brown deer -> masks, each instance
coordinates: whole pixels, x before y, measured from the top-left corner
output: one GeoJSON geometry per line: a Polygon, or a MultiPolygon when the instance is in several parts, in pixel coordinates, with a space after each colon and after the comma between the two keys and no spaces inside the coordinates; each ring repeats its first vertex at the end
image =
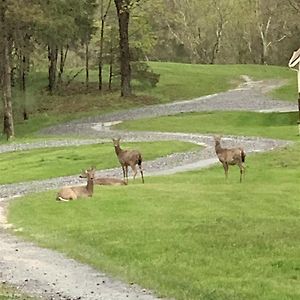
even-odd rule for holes
{"type": "Polygon", "coordinates": [[[138,165],[141,173],[142,181],[144,184],[144,180],[142,166],[142,157],[140,152],[136,150],[122,150],[120,146],[120,138],[116,139],[112,139],[114,144],[115,152],[122,167],[124,180],[128,183],[128,167],[129,165],[132,169],[134,174],[133,177],[135,179],[137,172],[136,165],[138,165]]]}
{"type": "Polygon", "coordinates": [[[245,168],[243,164],[245,161],[245,155],[246,157],[245,151],[241,148],[222,148],[221,145],[220,140],[221,142],[221,138],[220,136],[216,136],[214,137],[215,143],[215,151],[217,155],[219,160],[222,164],[224,168],[226,179],[228,178],[228,171],[229,165],[237,165],[240,169],[240,182],[242,182],[242,178],[243,172],[245,175],[245,168]]]}
{"type": "MultiPolygon", "coordinates": [[[[113,186],[127,185],[127,184],[124,180],[115,178],[103,177],[97,177],[93,179],[94,184],[101,185],[115,185],[113,186]]],[[[87,176],[86,171],[83,171],[81,175],[80,174],[80,178],[86,178],[87,176]]]]}
{"type": "Polygon", "coordinates": [[[94,182],[92,181],[94,180],[95,168],[93,167],[89,169],[85,171],[85,172],[87,179],[87,184],[86,186],[82,186],[64,187],[58,192],[56,200],[61,201],[66,201],[75,200],[79,198],[86,197],[92,197],[93,193],[94,182]]]}

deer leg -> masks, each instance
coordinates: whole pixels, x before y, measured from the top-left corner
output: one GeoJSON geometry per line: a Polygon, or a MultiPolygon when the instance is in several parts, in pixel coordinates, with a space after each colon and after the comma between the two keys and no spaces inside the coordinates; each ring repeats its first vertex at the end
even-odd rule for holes
{"type": "Polygon", "coordinates": [[[242,163],[240,165],[239,163],[240,173],[240,184],[242,181],[242,177],[246,178],[245,177],[245,168],[242,163]]]}
{"type": "Polygon", "coordinates": [[[135,178],[137,174],[137,170],[135,165],[131,165],[131,166],[133,173],[133,178],[135,181],[135,178]]]}
{"type": "Polygon", "coordinates": [[[225,161],[223,164],[223,165],[225,173],[225,177],[227,181],[228,178],[228,165],[225,161]]]}
{"type": "Polygon", "coordinates": [[[128,184],[128,165],[125,165],[125,171],[126,181],[128,184]]]}
{"type": "Polygon", "coordinates": [[[142,183],[144,183],[144,179],[143,174],[142,165],[140,164],[138,165],[139,167],[142,179],[142,183]]]}
{"type": "Polygon", "coordinates": [[[126,177],[125,172],[125,167],[126,166],[122,165],[123,177],[125,181],[126,178],[125,175],[126,177]]]}

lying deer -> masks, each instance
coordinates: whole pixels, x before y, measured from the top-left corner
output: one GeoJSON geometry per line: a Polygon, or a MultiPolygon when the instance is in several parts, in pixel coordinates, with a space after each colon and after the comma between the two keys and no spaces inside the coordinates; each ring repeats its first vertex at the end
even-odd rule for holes
{"type": "Polygon", "coordinates": [[[58,192],[56,200],[62,201],[66,201],[75,200],[79,198],[86,197],[92,197],[93,193],[94,182],[92,181],[94,180],[95,168],[93,167],[85,171],[85,175],[87,178],[87,184],[88,185],[84,186],[64,187],[58,192]]]}
{"type": "MultiPolygon", "coordinates": [[[[103,177],[97,177],[93,179],[94,184],[101,185],[112,185],[116,186],[123,185],[127,185],[127,184],[124,180],[115,178],[103,177]]],[[[80,174],[80,178],[86,178],[87,176],[86,171],[83,171],[81,175],[80,174]]]]}
{"type": "Polygon", "coordinates": [[[222,148],[221,145],[220,140],[221,142],[221,137],[215,137],[217,136],[214,137],[215,143],[215,150],[219,160],[223,165],[225,173],[226,179],[228,178],[228,171],[229,165],[237,165],[240,169],[240,182],[242,182],[242,178],[243,172],[245,175],[245,168],[243,164],[245,162],[245,158],[246,154],[242,148],[222,148]]]}
{"type": "Polygon", "coordinates": [[[128,167],[129,165],[132,169],[134,174],[133,177],[135,179],[137,172],[136,165],[138,165],[141,173],[142,181],[144,184],[144,180],[142,166],[142,157],[140,152],[136,150],[122,150],[120,146],[120,138],[117,139],[112,139],[114,144],[115,152],[117,156],[122,167],[124,180],[127,184],[128,182],[128,167]]]}

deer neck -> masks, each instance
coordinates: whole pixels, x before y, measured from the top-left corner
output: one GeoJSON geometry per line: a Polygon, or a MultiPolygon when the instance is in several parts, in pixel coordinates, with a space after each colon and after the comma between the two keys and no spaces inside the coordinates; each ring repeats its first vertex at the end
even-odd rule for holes
{"type": "Polygon", "coordinates": [[[215,144],[215,149],[216,153],[220,152],[222,149],[220,142],[221,141],[216,141],[215,144]]]}
{"type": "Polygon", "coordinates": [[[89,179],[88,180],[86,188],[89,195],[92,195],[93,193],[94,188],[94,184],[93,180],[89,179]]]}
{"type": "Polygon", "coordinates": [[[121,155],[122,151],[122,150],[120,146],[118,145],[119,146],[114,146],[115,148],[115,152],[117,155],[118,157],[120,153],[121,155]]]}

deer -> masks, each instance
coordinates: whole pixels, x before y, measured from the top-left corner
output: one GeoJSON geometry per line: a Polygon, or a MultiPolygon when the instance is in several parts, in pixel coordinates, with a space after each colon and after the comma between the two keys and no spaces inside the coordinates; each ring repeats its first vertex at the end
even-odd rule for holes
{"type": "MultiPolygon", "coordinates": [[[[115,178],[103,177],[97,177],[92,181],[97,185],[111,185],[116,186],[127,185],[127,184],[124,180],[115,178]]],[[[86,170],[83,170],[79,177],[82,178],[86,178],[87,176],[86,170]]]]}
{"type": "Polygon", "coordinates": [[[222,148],[221,145],[221,138],[220,136],[216,136],[214,137],[215,143],[215,151],[217,155],[219,160],[222,164],[224,168],[226,180],[228,177],[228,171],[229,165],[236,165],[239,167],[240,171],[240,184],[242,181],[242,175],[245,174],[245,168],[243,164],[245,161],[246,154],[243,148],[240,147],[236,148],[222,148]]]}
{"type": "Polygon", "coordinates": [[[128,166],[130,166],[134,174],[133,175],[134,180],[136,178],[137,172],[136,165],[138,165],[140,170],[142,181],[144,184],[144,180],[142,166],[142,156],[140,152],[136,150],[122,150],[120,146],[120,138],[116,139],[112,139],[114,145],[115,151],[122,168],[124,181],[128,184],[128,166]]]}
{"type": "Polygon", "coordinates": [[[93,183],[96,168],[94,167],[89,168],[91,169],[85,170],[85,175],[87,179],[87,184],[86,186],[82,186],[64,187],[58,192],[56,200],[59,201],[64,201],[66,202],[71,200],[75,200],[79,198],[92,197],[93,194],[94,182],[93,183]]]}

